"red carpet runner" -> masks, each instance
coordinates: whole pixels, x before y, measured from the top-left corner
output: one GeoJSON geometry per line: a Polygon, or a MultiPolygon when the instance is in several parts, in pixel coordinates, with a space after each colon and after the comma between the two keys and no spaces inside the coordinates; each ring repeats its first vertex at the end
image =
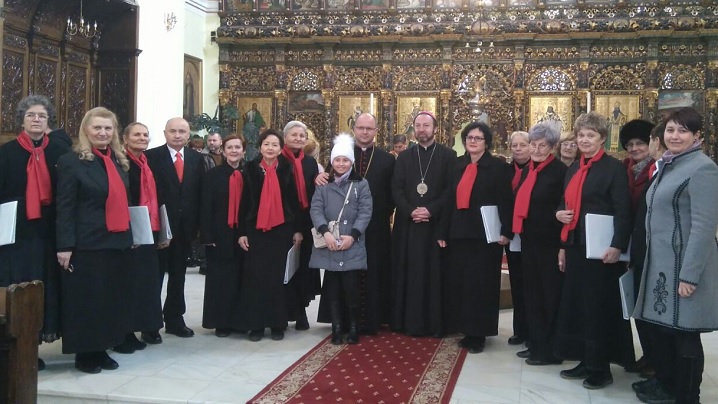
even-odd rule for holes
{"type": "Polygon", "coordinates": [[[421,403],[448,403],[467,353],[458,346],[459,337],[450,337],[442,339],[430,338],[414,338],[390,332],[381,332],[375,336],[361,336],[360,344],[333,346],[328,337],[300,359],[251,400],[251,404],[304,403],[326,403],[331,402],[376,404],[421,403]]]}

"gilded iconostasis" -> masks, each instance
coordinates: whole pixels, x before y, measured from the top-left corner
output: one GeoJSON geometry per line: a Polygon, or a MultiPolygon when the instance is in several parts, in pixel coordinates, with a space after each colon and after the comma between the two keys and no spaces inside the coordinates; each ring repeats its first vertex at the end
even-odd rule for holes
{"type": "MultiPolygon", "coordinates": [[[[625,122],[638,118],[656,122],[668,110],[692,105],[704,114],[705,151],[716,159],[716,119],[718,96],[718,5],[706,2],[656,3],[634,1],[490,0],[225,0],[216,40],[220,48],[220,104],[245,110],[253,98],[266,100],[267,126],[282,127],[289,119],[302,119],[327,147],[334,134],[350,130],[357,113],[372,112],[377,116],[380,129],[378,143],[387,147],[394,134],[412,136],[411,121],[419,110],[434,111],[439,122],[438,140],[451,146],[457,132],[471,119],[488,122],[501,141],[495,142],[496,153],[506,153],[505,139],[514,130],[525,130],[536,122],[550,122],[562,131],[570,131],[578,114],[594,110],[609,117],[607,150],[619,153],[618,132],[625,122]]],[[[242,130],[242,119],[228,123],[242,130]]]]}

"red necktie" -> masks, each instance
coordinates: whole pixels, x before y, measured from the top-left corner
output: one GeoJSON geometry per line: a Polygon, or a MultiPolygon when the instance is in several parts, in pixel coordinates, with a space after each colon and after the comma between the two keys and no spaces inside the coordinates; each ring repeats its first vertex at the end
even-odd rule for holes
{"type": "Polygon", "coordinates": [[[174,163],[174,164],[178,178],[180,183],[184,182],[183,181],[184,164],[181,153],[177,152],[176,155],[176,159],[174,163]]]}

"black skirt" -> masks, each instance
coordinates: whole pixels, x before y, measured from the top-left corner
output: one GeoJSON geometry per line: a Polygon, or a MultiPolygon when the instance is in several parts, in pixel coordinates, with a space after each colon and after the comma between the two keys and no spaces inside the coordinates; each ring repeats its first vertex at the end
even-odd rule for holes
{"type": "Polygon", "coordinates": [[[131,322],[129,331],[149,331],[158,330],[163,327],[163,322],[161,301],[162,277],[159,268],[158,252],[155,245],[141,245],[129,251],[128,277],[130,284],[130,318],[131,322]]]}
{"type": "Polygon", "coordinates": [[[242,269],[242,258],[239,254],[231,258],[216,258],[214,252],[215,247],[207,246],[207,266],[205,278],[205,282],[202,327],[209,329],[228,328],[233,328],[232,319],[238,307],[242,269]]]}
{"type": "Polygon", "coordinates": [[[283,329],[287,327],[288,319],[286,296],[286,286],[283,282],[285,270],[287,253],[292,245],[293,231],[291,225],[283,224],[266,232],[253,230],[248,233],[249,250],[246,255],[242,276],[240,295],[236,319],[232,328],[240,330],[252,330],[263,329],[267,327],[283,329]]]}
{"type": "Polygon", "coordinates": [[[96,250],[92,251],[76,251],[72,254],[71,261],[73,272],[63,271],[62,280],[62,315],[63,353],[67,354],[71,353],[103,351],[118,345],[123,342],[125,334],[130,331],[130,327],[128,298],[129,294],[128,269],[128,252],[124,250],[96,250]]]}
{"type": "Polygon", "coordinates": [[[445,333],[449,334],[459,332],[471,336],[494,336],[498,334],[499,309],[501,272],[501,261],[504,247],[496,243],[488,244],[477,239],[452,239],[447,242],[448,255],[447,262],[442,271],[445,333]]]}

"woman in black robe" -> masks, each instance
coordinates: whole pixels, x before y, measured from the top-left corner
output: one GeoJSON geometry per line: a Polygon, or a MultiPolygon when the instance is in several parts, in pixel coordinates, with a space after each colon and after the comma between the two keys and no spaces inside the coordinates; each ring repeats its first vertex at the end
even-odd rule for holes
{"type": "Polygon", "coordinates": [[[618,279],[626,270],[626,265],[618,260],[621,252],[627,249],[631,232],[630,213],[630,201],[626,169],[619,161],[604,153],[604,144],[608,136],[607,119],[599,114],[593,112],[579,116],[574,126],[578,147],[581,152],[581,159],[570,166],[565,176],[563,201],[555,215],[563,225],[561,236],[565,249],[559,251],[558,263],[565,275],[560,305],[556,338],[556,356],[560,359],[581,361],[575,368],[560,372],[561,377],[568,379],[583,379],[583,386],[588,389],[599,389],[611,384],[613,380],[609,364],[613,362],[624,366],[635,362],[630,323],[622,318],[618,279]],[[589,213],[613,216],[614,236],[601,259],[586,259],[586,233],[585,216],[589,213]]]}
{"type": "Polygon", "coordinates": [[[311,156],[305,155],[304,150],[308,138],[306,125],[299,121],[289,121],[283,129],[284,143],[280,159],[286,159],[293,169],[300,209],[298,213],[304,226],[301,230],[303,238],[300,250],[300,261],[299,268],[287,286],[287,306],[289,321],[296,321],[295,330],[302,331],[309,329],[309,324],[306,313],[306,308],[309,304],[321,291],[321,285],[320,270],[309,267],[309,260],[312,252],[311,221],[309,214],[309,208],[315,189],[315,180],[319,172],[316,160],[311,156]]]}
{"type": "MultiPolygon", "coordinates": [[[[17,106],[17,120],[23,129],[18,138],[0,146],[0,204],[14,201],[18,202],[17,209],[15,243],[0,247],[0,287],[6,287],[11,284],[39,280],[43,280],[45,293],[44,308],[44,324],[40,338],[49,343],[59,338],[59,285],[57,281],[60,276],[55,258],[55,199],[57,178],[56,167],[59,157],[69,151],[68,146],[54,137],[46,135],[49,121],[56,117],[53,106],[47,97],[35,95],[24,98],[17,106]],[[46,181],[28,181],[28,169],[34,170],[28,163],[42,171],[41,175],[46,181]],[[32,190],[38,188],[42,182],[47,188],[48,194],[44,197],[32,190]],[[29,202],[28,196],[34,200],[29,202]]],[[[44,369],[44,362],[39,358],[38,363],[39,370],[44,369]]]]}
{"type": "MultiPolygon", "coordinates": [[[[163,324],[161,300],[162,278],[158,276],[159,268],[157,249],[167,247],[168,243],[163,244],[139,245],[129,251],[128,278],[130,282],[130,296],[126,299],[130,306],[130,327],[123,343],[113,348],[115,352],[129,354],[145,348],[147,344],[137,339],[134,332],[138,331],[145,332],[162,328],[163,324]]],[[[150,215],[153,233],[156,241],[160,224],[156,188],[153,175],[147,162],[144,152],[149,144],[149,130],[143,123],[136,122],[128,125],[123,132],[123,141],[130,164],[130,168],[128,172],[130,189],[130,206],[147,206],[150,215]]]]}
{"type": "Polygon", "coordinates": [[[75,353],[75,368],[86,373],[97,373],[118,368],[118,363],[108,356],[106,350],[119,345],[124,339],[130,327],[127,299],[129,295],[128,252],[134,241],[130,230],[128,200],[129,181],[127,174],[129,163],[120,144],[116,114],[104,108],[98,107],[87,112],[82,120],[75,153],[68,153],[62,156],[58,163],[57,222],[57,256],[59,264],[65,269],[62,274],[62,331],[63,353],[75,353]]]}
{"type": "Polygon", "coordinates": [[[247,252],[243,270],[238,308],[234,329],[250,330],[249,339],[256,342],[262,339],[265,328],[270,327],[273,341],[283,339],[288,320],[286,288],[283,282],[288,252],[293,245],[299,248],[302,238],[303,223],[299,211],[298,197],[292,167],[285,159],[279,158],[283,144],[283,137],[276,130],[268,129],[259,136],[260,154],[255,160],[246,163],[244,177],[244,186],[240,216],[240,246],[247,252]]]}
{"type": "Polygon", "coordinates": [[[551,125],[537,124],[529,130],[528,137],[531,153],[531,160],[523,170],[520,184],[517,188],[516,199],[514,207],[513,232],[521,237],[521,270],[524,281],[523,290],[517,290],[516,293],[523,293],[527,310],[529,350],[516,353],[520,357],[526,357],[526,364],[535,366],[562,363],[553,356],[553,345],[555,337],[556,323],[563,281],[563,273],[559,270],[556,258],[561,247],[560,235],[561,224],[555,217],[555,209],[560,203],[567,166],[552,154],[559,140],[559,134],[551,125]]]}
{"type": "Polygon", "coordinates": [[[238,304],[244,252],[239,245],[239,212],[241,204],[242,189],[244,184],[240,165],[245,153],[246,140],[234,134],[223,139],[222,148],[225,159],[224,163],[209,170],[205,175],[201,197],[200,218],[200,240],[206,246],[207,266],[205,283],[202,327],[214,330],[217,337],[228,337],[231,333],[233,316],[238,304]]]}
{"type": "Polygon", "coordinates": [[[492,143],[492,132],[484,122],[472,122],[462,130],[461,138],[467,153],[460,157],[451,174],[451,185],[445,213],[442,217],[438,242],[440,247],[447,249],[448,258],[442,269],[444,325],[446,334],[461,332],[466,336],[459,343],[471,353],[483,352],[486,336],[498,335],[501,264],[504,245],[508,245],[511,235],[511,222],[513,199],[511,187],[511,171],[504,161],[491,155],[489,151],[492,143]],[[480,207],[493,205],[498,207],[498,214],[502,224],[500,241],[488,243],[480,207]]]}

